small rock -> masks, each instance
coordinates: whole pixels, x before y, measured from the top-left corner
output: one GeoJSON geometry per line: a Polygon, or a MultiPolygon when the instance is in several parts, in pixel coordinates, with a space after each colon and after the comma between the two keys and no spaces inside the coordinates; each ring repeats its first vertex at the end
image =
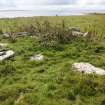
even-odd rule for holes
{"type": "Polygon", "coordinates": [[[44,60],[44,56],[42,54],[38,54],[33,56],[29,59],[32,61],[43,61],[44,60]]]}
{"type": "Polygon", "coordinates": [[[89,32],[86,32],[83,34],[83,38],[84,37],[88,36],[89,32]]]}
{"type": "Polygon", "coordinates": [[[0,43],[0,47],[5,47],[9,44],[6,43],[0,43]]]}
{"type": "Polygon", "coordinates": [[[9,51],[0,52],[1,53],[0,57],[0,61],[2,61],[11,57],[15,54],[14,53],[12,50],[7,50],[9,51]]]}
{"type": "Polygon", "coordinates": [[[82,32],[81,33],[80,28],[76,27],[71,27],[73,28],[70,27],[69,29],[71,32],[73,36],[77,36],[77,37],[81,36],[86,37],[88,34],[88,32],[82,32]]]}
{"type": "Polygon", "coordinates": [[[98,75],[105,75],[105,70],[104,69],[98,68],[88,63],[81,62],[79,63],[74,63],[72,66],[73,68],[80,72],[88,74],[94,74],[94,73],[98,75]]]}
{"type": "Polygon", "coordinates": [[[4,52],[0,52],[0,56],[4,55],[6,53],[4,52]]]}
{"type": "Polygon", "coordinates": [[[3,33],[3,36],[7,38],[11,36],[10,35],[9,33],[3,33]]]}
{"type": "Polygon", "coordinates": [[[76,31],[72,31],[72,35],[75,36],[79,36],[77,37],[82,36],[84,35],[84,33],[76,31]]]}

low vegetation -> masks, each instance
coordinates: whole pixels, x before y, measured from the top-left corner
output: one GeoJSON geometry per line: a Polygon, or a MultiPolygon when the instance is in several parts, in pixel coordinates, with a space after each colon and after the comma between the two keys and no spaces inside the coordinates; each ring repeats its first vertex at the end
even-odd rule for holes
{"type": "Polygon", "coordinates": [[[73,71],[72,64],[76,62],[88,62],[98,67],[105,69],[105,22],[104,24],[105,19],[105,15],[87,15],[85,16],[74,16],[58,17],[60,16],[52,17],[38,17],[26,18],[4,19],[0,19],[0,42],[9,44],[7,48],[13,50],[15,53],[14,57],[11,58],[0,63],[0,105],[105,105],[105,76],[91,75],[83,74],[73,71]],[[73,37],[69,28],[71,27],[79,27],[82,32],[89,32],[89,35],[86,37],[73,37]],[[32,55],[42,53],[45,57],[44,61],[39,62],[31,61],[29,60],[32,55]],[[28,36],[20,37],[16,37],[15,32],[28,32],[31,34],[28,36]],[[3,35],[3,33],[9,33],[10,37],[6,39],[3,35]]]}

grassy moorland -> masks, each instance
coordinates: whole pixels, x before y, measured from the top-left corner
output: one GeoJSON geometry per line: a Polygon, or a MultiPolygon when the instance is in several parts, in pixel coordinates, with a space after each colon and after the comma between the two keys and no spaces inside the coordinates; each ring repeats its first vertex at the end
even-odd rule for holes
{"type": "Polygon", "coordinates": [[[105,69],[105,15],[91,15],[87,16],[77,16],[57,17],[37,17],[27,18],[5,19],[0,19],[0,42],[7,43],[9,44],[7,48],[16,52],[13,58],[0,62],[0,105],[105,105],[105,76],[91,75],[83,75],[79,72],[75,72],[72,68],[72,64],[75,62],[88,62],[98,67],[105,69]],[[82,37],[72,37],[68,31],[68,27],[80,27],[81,31],[85,32],[89,31],[89,36],[84,38],[82,37]],[[44,54],[45,58],[43,62],[38,62],[28,60],[34,54],[40,54],[38,53],[44,54]],[[15,32],[27,32],[31,33],[33,37],[28,36],[15,38],[15,32]],[[11,37],[7,38],[3,37],[2,33],[6,33],[6,32],[10,33],[11,37]]]}

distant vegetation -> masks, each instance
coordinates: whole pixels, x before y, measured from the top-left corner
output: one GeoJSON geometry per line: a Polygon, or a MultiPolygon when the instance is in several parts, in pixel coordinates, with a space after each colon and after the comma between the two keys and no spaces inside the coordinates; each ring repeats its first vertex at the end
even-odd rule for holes
{"type": "Polygon", "coordinates": [[[58,17],[60,16],[52,17],[38,17],[26,18],[4,19],[0,19],[0,42],[9,44],[7,48],[12,50],[15,52],[15,56],[12,58],[2,62],[0,62],[0,105],[105,105],[105,76],[89,75],[82,74],[78,72],[73,71],[72,66],[73,62],[89,62],[94,65],[101,68],[105,69],[105,15],[87,15],[85,16],[66,16],[58,17]],[[71,34],[69,28],[72,27],[79,27],[82,32],[89,32],[89,36],[85,37],[73,37],[71,34]],[[44,54],[45,58],[43,62],[35,62],[29,60],[30,56],[36,54],[40,54],[44,54]],[[16,32],[27,32],[31,34],[28,36],[20,37],[16,37],[16,32]],[[6,38],[2,35],[5,33],[9,33],[11,37],[6,38]]]}
{"type": "Polygon", "coordinates": [[[105,15],[105,13],[99,13],[95,12],[97,13],[88,13],[91,15],[105,15]]]}

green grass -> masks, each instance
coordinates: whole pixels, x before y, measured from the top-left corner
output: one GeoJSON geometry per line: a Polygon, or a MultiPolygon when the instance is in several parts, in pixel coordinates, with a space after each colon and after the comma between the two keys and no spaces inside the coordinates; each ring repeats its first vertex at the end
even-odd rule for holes
{"type": "Polygon", "coordinates": [[[55,26],[62,23],[62,21],[65,21],[66,26],[76,27],[80,27],[83,32],[88,31],[92,31],[92,39],[84,38],[76,38],[71,40],[67,43],[59,43],[54,47],[43,46],[38,40],[29,36],[25,37],[17,38],[14,43],[9,39],[2,37],[2,33],[0,36],[0,42],[9,43],[8,49],[15,51],[15,56],[12,58],[3,62],[0,62],[0,105],[104,105],[105,101],[105,76],[89,75],[82,75],[81,73],[73,71],[72,66],[73,62],[88,62],[98,67],[105,69],[105,22],[104,24],[105,19],[105,15],[91,15],[87,16],[83,16],[53,17],[37,17],[27,18],[5,19],[0,19],[0,26],[1,32],[9,32],[7,31],[17,32],[21,30],[19,29],[26,31],[23,26],[27,26],[30,32],[31,29],[29,27],[31,25],[36,26],[36,20],[42,25],[47,19],[51,25],[55,26]],[[42,62],[35,62],[29,61],[30,56],[34,54],[38,54],[39,52],[45,56],[45,60],[42,62]]]}

